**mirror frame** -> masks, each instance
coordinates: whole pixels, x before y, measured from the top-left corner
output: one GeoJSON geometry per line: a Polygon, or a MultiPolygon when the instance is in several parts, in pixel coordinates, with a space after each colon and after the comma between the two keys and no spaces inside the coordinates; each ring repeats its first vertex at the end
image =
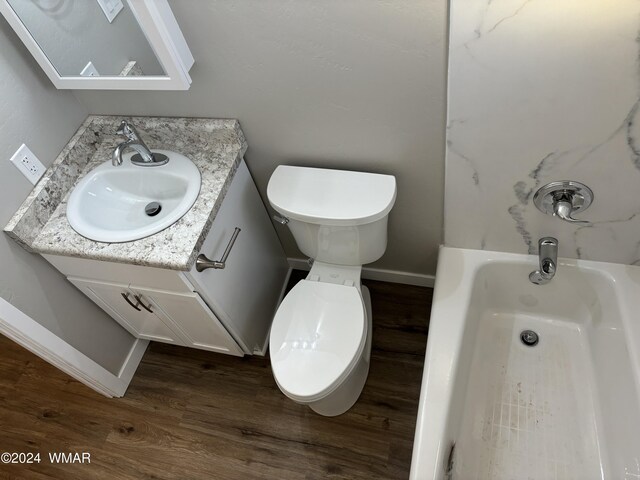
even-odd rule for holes
{"type": "Polygon", "coordinates": [[[10,5],[8,0],[0,0],[0,12],[8,22],[53,83],[57,89],[137,90],[188,90],[191,84],[191,78],[188,73],[195,61],[192,55],[167,0],[126,0],[164,71],[166,76],[133,76],[129,77],[111,76],[86,77],[78,76],[61,76],[10,5]]]}

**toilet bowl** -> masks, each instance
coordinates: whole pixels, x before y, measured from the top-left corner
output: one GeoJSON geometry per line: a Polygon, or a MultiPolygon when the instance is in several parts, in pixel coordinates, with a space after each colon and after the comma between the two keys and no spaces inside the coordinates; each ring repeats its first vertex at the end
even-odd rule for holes
{"type": "Polygon", "coordinates": [[[385,252],[387,237],[387,218],[396,198],[396,185],[394,176],[357,172],[302,167],[280,166],[272,174],[267,191],[269,202],[289,227],[301,251],[314,260],[311,270],[306,278],[298,283],[284,298],[274,317],[269,340],[272,369],[278,387],[291,400],[308,406],[320,415],[337,416],[349,410],[357,400],[364,386],[368,374],[372,335],[371,301],[368,289],[360,283],[362,265],[377,260],[385,252]]]}

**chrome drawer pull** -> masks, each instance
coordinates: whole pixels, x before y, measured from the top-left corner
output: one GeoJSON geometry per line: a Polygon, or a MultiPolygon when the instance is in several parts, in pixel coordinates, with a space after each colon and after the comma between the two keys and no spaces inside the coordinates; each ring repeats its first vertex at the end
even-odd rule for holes
{"type": "Polygon", "coordinates": [[[153,310],[151,308],[151,304],[148,306],[145,305],[142,300],[141,295],[134,295],[134,297],[137,301],[138,302],[137,304],[141,306],[147,311],[150,313],[153,313],[153,310]]]}
{"type": "Polygon", "coordinates": [[[200,254],[197,258],[196,263],[196,269],[199,273],[209,268],[220,269],[224,269],[226,265],[226,261],[237,238],[241,230],[240,228],[236,227],[228,244],[223,254],[222,258],[218,261],[213,261],[208,259],[204,254],[200,254]]]}
{"type": "Polygon", "coordinates": [[[141,303],[139,301],[136,297],[136,300],[138,300],[138,303],[134,305],[130,299],[129,297],[129,293],[121,293],[122,296],[128,304],[136,310],[139,311],[141,311],[137,304],[141,303]]]}

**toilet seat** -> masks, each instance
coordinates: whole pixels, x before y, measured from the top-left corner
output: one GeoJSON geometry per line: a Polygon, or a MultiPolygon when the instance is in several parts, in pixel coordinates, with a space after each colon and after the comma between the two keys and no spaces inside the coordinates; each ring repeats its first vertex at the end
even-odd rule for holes
{"type": "Polygon", "coordinates": [[[367,334],[367,326],[365,309],[360,291],[355,287],[306,280],[302,280],[287,294],[275,315],[270,336],[270,351],[273,374],[281,390],[292,399],[305,403],[312,402],[325,396],[335,389],[351,371],[356,364],[365,346],[367,334]]]}

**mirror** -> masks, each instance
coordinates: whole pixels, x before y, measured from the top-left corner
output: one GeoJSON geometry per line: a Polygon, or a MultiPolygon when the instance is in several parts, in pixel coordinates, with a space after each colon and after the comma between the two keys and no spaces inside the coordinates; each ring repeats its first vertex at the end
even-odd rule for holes
{"type": "Polygon", "coordinates": [[[113,6],[110,17],[103,13],[100,2],[93,0],[8,0],[9,4],[52,64],[60,76],[93,76],[104,75],[108,76],[131,75],[164,75],[165,73],[129,7],[118,0],[104,4],[113,6]]]}
{"type": "Polygon", "coordinates": [[[0,11],[23,41],[58,88],[93,89],[188,89],[191,82],[188,72],[194,61],[173,14],[166,0],[0,0],[0,11]]]}

